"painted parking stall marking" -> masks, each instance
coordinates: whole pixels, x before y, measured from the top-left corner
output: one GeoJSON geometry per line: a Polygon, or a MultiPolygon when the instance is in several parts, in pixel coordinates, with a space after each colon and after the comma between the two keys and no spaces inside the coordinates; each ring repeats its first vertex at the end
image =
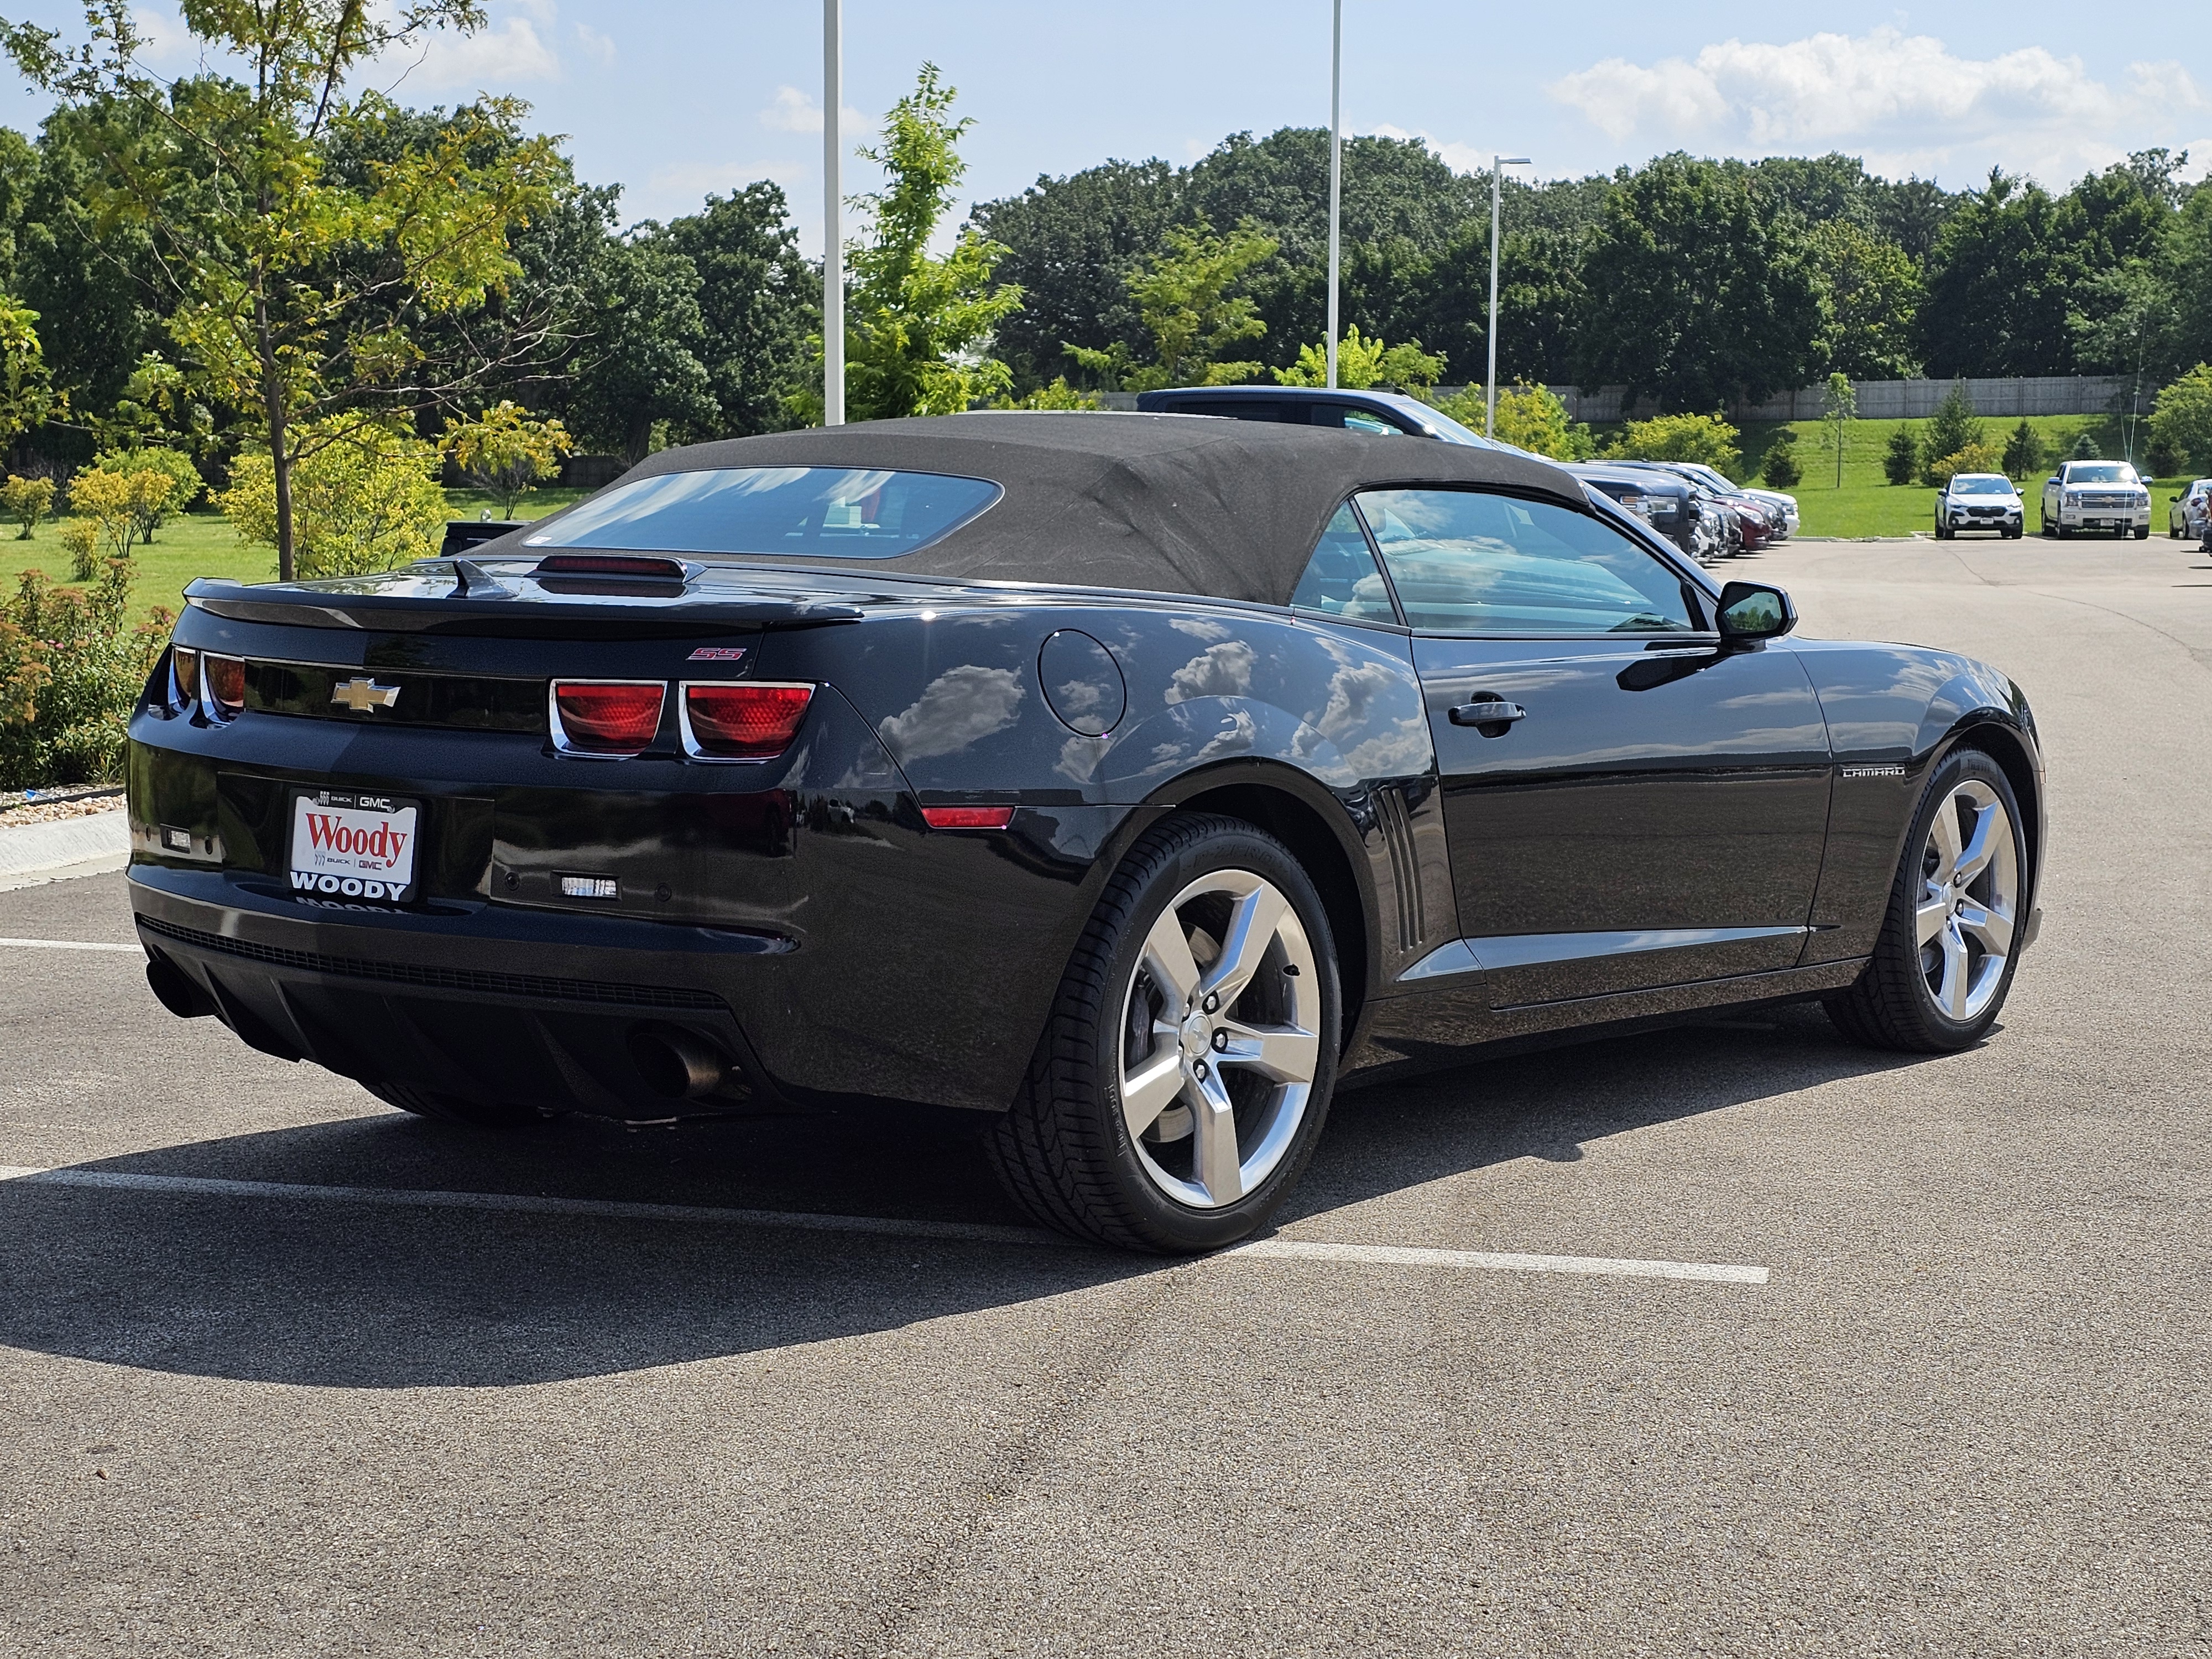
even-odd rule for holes
{"type": "MultiPolygon", "coordinates": [[[[741,1226],[1082,1250],[1089,1247],[1055,1233],[1021,1227],[900,1218],[859,1216],[519,1194],[293,1183],[91,1170],[0,1166],[0,1181],[37,1186],[191,1196],[279,1200],[398,1208],[410,1207],[741,1226]]],[[[1282,1239],[1249,1241],[1214,1254],[1216,1261],[1278,1261],[1465,1271],[1530,1273],[1765,1285],[1771,1275],[1764,1266],[1510,1253],[1282,1239]]]]}

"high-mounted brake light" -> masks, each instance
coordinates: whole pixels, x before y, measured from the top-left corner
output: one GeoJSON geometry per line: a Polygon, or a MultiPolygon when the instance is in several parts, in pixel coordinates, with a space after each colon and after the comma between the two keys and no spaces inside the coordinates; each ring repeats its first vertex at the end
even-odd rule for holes
{"type": "Polygon", "coordinates": [[[542,558],[532,574],[537,576],[593,576],[683,581],[688,574],[683,561],[660,556],[592,554],[555,554],[542,558]]]}
{"type": "Polygon", "coordinates": [[[658,729],[665,692],[664,681],[556,681],[551,684],[549,710],[551,734],[557,750],[586,757],[624,758],[636,755],[650,744],[658,729]]]}
{"type": "Polygon", "coordinates": [[[937,830],[1003,830],[1008,827],[1015,810],[1013,806],[954,805],[922,807],[922,815],[927,826],[937,830]]]}
{"type": "Polygon", "coordinates": [[[811,684],[712,683],[684,683],[680,687],[680,719],[686,752],[696,758],[715,760],[769,760],[781,754],[798,733],[815,689],[811,684]]]}
{"type": "Polygon", "coordinates": [[[246,690],[246,663],[242,658],[206,653],[202,654],[200,668],[204,708],[210,719],[222,722],[234,719],[243,709],[246,690]]]}

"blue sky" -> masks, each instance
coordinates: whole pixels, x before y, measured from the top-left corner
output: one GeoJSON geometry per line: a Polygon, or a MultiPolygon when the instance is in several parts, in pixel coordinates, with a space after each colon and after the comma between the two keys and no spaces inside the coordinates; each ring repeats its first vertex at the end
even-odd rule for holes
{"type": "MultiPolygon", "coordinates": [[[[1421,135],[1460,167],[1484,165],[1494,149],[1534,157],[1533,176],[1579,175],[1678,147],[1705,154],[1860,153],[1878,170],[1969,185],[1998,162],[2058,185],[2136,148],[2190,148],[2194,176],[2212,162],[2212,4],[2170,0],[2112,11],[2045,0],[1970,0],[1918,11],[1839,0],[1819,9],[1688,0],[1665,9],[1593,0],[1570,8],[1477,6],[1445,0],[1345,0],[1346,130],[1421,135]]],[[[846,0],[846,120],[856,143],[928,58],[941,65],[976,125],[966,144],[970,199],[988,198],[1111,156],[1194,160],[1227,132],[1328,120],[1329,0],[1117,0],[1084,5],[963,0],[846,0]]],[[[702,194],[770,177],[790,193],[809,252],[820,251],[820,5],[814,0],[768,5],[678,0],[489,0],[490,27],[473,39],[436,41],[416,62],[380,64],[374,80],[410,103],[451,102],[483,87],[527,97],[543,129],[566,133],[583,177],[623,185],[629,217],[665,216],[694,208],[702,194]]],[[[181,73],[194,59],[174,11],[152,0],[139,12],[155,69],[181,73]]],[[[76,33],[80,12],[66,0],[14,0],[7,13],[76,33]]],[[[11,75],[0,86],[0,120],[27,130],[43,109],[11,75]]],[[[848,190],[866,186],[866,169],[849,167],[848,190]]]]}

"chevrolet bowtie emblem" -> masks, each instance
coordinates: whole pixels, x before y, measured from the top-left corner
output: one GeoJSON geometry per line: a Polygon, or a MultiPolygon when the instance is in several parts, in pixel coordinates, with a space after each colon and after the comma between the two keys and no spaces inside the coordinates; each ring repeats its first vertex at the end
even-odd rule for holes
{"type": "Polygon", "coordinates": [[[370,678],[355,678],[335,685],[331,700],[333,704],[341,704],[357,713],[366,713],[378,708],[390,708],[395,706],[399,694],[399,687],[381,685],[370,678]]]}

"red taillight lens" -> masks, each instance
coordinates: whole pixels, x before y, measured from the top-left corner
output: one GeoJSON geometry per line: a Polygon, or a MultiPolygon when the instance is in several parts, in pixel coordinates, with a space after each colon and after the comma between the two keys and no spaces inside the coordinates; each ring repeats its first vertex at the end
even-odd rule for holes
{"type": "Polygon", "coordinates": [[[814,688],[811,684],[695,684],[684,686],[684,707],[689,747],[693,754],[711,758],[763,759],[779,756],[794,738],[803,720],[814,688]]]}
{"type": "Polygon", "coordinates": [[[199,696],[199,653],[194,649],[173,646],[172,653],[173,676],[178,702],[188,706],[196,702],[199,696]]]}
{"type": "Polygon", "coordinates": [[[552,688],[556,741],[566,750],[588,754],[633,756],[647,747],[658,729],[665,691],[665,683],[555,682],[552,688]]]}
{"type": "Polygon", "coordinates": [[[208,702],[212,705],[211,711],[225,720],[234,717],[242,711],[246,690],[246,665],[244,659],[206,653],[202,656],[201,672],[208,702]]]}
{"type": "Polygon", "coordinates": [[[1008,827],[1015,809],[1012,805],[1000,806],[956,805],[952,806],[927,806],[922,809],[923,820],[930,828],[939,830],[1003,830],[1008,827]]]}

